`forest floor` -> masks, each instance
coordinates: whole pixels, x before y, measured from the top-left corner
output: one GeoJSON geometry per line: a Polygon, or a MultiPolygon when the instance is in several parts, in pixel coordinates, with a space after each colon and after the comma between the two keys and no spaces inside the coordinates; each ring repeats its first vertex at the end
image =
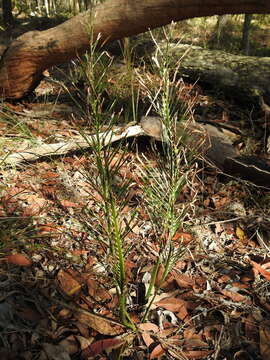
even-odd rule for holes
{"type": "MultiPolygon", "coordinates": [[[[173,251],[171,269],[164,280],[163,259],[166,255],[163,245],[168,235],[162,231],[162,218],[158,224],[147,210],[147,188],[143,181],[142,170],[145,164],[155,169],[167,169],[161,144],[152,145],[147,137],[138,137],[109,147],[104,153],[111,156],[110,166],[121,163],[112,183],[117,198],[123,204],[118,219],[124,234],[123,239],[127,312],[136,330],[123,326],[119,314],[119,299],[113,273],[115,261],[109,247],[108,221],[104,215],[104,198],[93,179],[100,179],[95,152],[89,149],[10,167],[0,164],[0,262],[0,325],[1,331],[0,358],[8,360],[117,359],[121,356],[125,359],[159,359],[268,360],[270,356],[269,250],[270,246],[270,194],[268,190],[237,178],[228,177],[193,155],[190,163],[182,165],[187,179],[175,202],[175,211],[181,215],[181,226],[175,231],[171,240],[173,251]],[[155,284],[156,293],[152,299],[146,296],[151,274],[158,262],[155,284]],[[120,184],[128,182],[128,186],[122,194],[120,184]]],[[[89,100],[92,81],[83,79],[85,61],[81,60],[49,70],[35,92],[26,99],[15,103],[2,102],[0,106],[0,156],[46,144],[72,140],[80,134],[86,136],[94,132],[91,110],[94,106],[93,98],[89,100]]],[[[200,84],[193,85],[181,82],[178,96],[188,121],[196,120],[225,125],[239,130],[238,134],[229,134],[239,151],[246,154],[256,154],[269,160],[266,137],[269,121],[258,105],[238,105],[237,100],[214,95],[200,84]]],[[[128,56],[116,54],[106,80],[107,85],[97,97],[102,113],[102,125],[109,124],[113,114],[119,114],[118,119],[122,125],[140,118],[152,105],[145,87],[141,87],[143,77],[150,89],[160,86],[162,78],[148,69],[141,57],[135,64],[128,56]]],[[[186,148],[183,159],[189,157],[190,151],[186,148]]]]}

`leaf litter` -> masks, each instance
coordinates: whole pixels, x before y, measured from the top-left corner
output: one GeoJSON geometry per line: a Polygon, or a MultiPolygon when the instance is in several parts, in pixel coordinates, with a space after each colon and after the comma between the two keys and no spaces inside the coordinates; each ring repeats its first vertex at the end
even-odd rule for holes
{"type": "MultiPolygon", "coordinates": [[[[135,324],[137,331],[133,332],[122,325],[118,313],[119,303],[112,277],[112,261],[108,254],[106,241],[89,230],[99,225],[96,219],[102,215],[97,205],[101,200],[99,192],[91,188],[85,174],[90,172],[95,177],[92,153],[81,154],[35,163],[18,170],[3,171],[2,179],[0,203],[1,221],[0,321],[1,333],[0,358],[32,360],[107,359],[121,353],[125,359],[147,358],[152,359],[257,359],[268,360],[270,356],[269,258],[263,243],[268,247],[269,233],[269,210],[266,205],[257,206],[259,196],[270,199],[267,192],[236,181],[221,182],[217,173],[206,168],[203,176],[205,182],[194,182],[192,191],[185,188],[179,199],[187,206],[192,200],[192,192],[197,193],[196,211],[186,218],[186,226],[177,230],[172,240],[175,247],[185,246],[187,251],[171,270],[165,280],[161,282],[164,267],[160,266],[156,284],[161,287],[151,305],[147,320],[143,323],[143,316],[146,304],[145,296],[147,279],[157,258],[159,243],[148,215],[141,205],[141,184],[137,149],[130,148],[128,155],[128,160],[121,168],[118,181],[129,178],[128,201],[123,212],[122,227],[126,226],[134,208],[138,208],[138,215],[133,224],[127,227],[127,249],[125,262],[128,282],[127,300],[129,313],[135,324]],[[258,231],[266,235],[259,241],[258,231]],[[91,216],[85,216],[85,209],[90,210],[91,216]],[[251,203],[247,202],[247,192],[251,203]]],[[[20,115],[35,136],[45,139],[55,133],[61,137],[69,136],[77,131],[70,120],[65,117],[75,109],[57,107],[53,111],[35,108],[37,104],[27,104],[27,117],[20,115]],[[46,127],[41,123],[46,120],[46,127]]],[[[155,156],[150,150],[145,150],[154,168],[157,164],[155,156]]],[[[5,135],[10,127],[6,124],[0,130],[5,135]]],[[[26,105],[20,105],[16,111],[23,112],[26,105]]]]}

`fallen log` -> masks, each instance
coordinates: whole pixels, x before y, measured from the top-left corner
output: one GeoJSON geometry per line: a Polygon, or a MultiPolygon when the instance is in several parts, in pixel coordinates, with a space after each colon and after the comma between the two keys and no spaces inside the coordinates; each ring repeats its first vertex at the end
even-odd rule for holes
{"type": "Polygon", "coordinates": [[[142,1],[126,0],[107,0],[94,8],[78,15],[60,25],[45,31],[33,31],[20,36],[11,43],[4,53],[0,62],[0,98],[19,99],[36,88],[42,78],[43,71],[55,65],[67,62],[86,51],[90,43],[99,39],[100,44],[137,34],[168,24],[172,21],[177,21],[194,17],[200,17],[213,15],[251,13],[270,13],[270,2],[266,0],[247,0],[243,1],[219,0],[206,0],[202,1],[194,0],[146,0],[142,1]]]}
{"type": "Polygon", "coordinates": [[[173,72],[177,65],[180,76],[192,82],[198,81],[204,83],[210,84],[213,89],[223,90],[226,93],[240,100],[253,99],[258,102],[258,96],[262,95],[266,100],[270,100],[270,57],[261,57],[237,55],[232,54],[217,50],[213,50],[203,49],[202,47],[185,44],[172,44],[161,45],[157,53],[167,50],[170,61],[170,65],[173,72]]]}

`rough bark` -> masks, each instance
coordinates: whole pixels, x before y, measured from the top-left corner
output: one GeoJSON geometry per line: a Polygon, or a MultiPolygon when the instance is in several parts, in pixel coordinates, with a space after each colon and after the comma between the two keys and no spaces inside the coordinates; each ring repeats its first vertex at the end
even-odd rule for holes
{"type": "Polygon", "coordinates": [[[9,25],[13,24],[14,20],[12,12],[12,4],[11,0],[2,0],[2,5],[3,17],[3,21],[4,25],[8,26],[9,25]]]}
{"type": "Polygon", "coordinates": [[[0,63],[0,96],[14,99],[22,97],[35,88],[42,77],[42,72],[53,65],[59,64],[70,60],[88,49],[90,38],[95,41],[100,33],[100,42],[102,43],[136,34],[176,21],[194,17],[201,17],[211,15],[220,15],[230,13],[270,13],[270,0],[247,0],[243,1],[221,0],[153,0],[136,1],[132,0],[108,0],[93,9],[78,15],[55,28],[40,32],[36,31],[27,33],[14,40],[4,54],[0,63]],[[92,37],[88,35],[92,26],[92,37]]]}
{"type": "Polygon", "coordinates": [[[244,55],[249,55],[250,53],[250,41],[249,37],[250,37],[251,24],[253,15],[251,14],[245,14],[243,27],[242,34],[242,40],[241,47],[244,55]]]}
{"type": "Polygon", "coordinates": [[[212,40],[216,39],[216,42],[219,47],[220,43],[220,42],[223,37],[226,30],[226,26],[230,17],[231,16],[227,14],[225,15],[218,16],[216,27],[216,32],[215,30],[214,39],[212,40]]]}
{"type": "Polygon", "coordinates": [[[270,99],[270,57],[261,57],[263,58],[249,56],[235,55],[216,50],[210,50],[204,49],[198,46],[194,46],[183,44],[170,44],[169,51],[172,69],[176,69],[176,64],[181,58],[179,71],[184,77],[188,77],[193,81],[199,81],[207,83],[232,95],[243,99],[248,96],[250,100],[253,96],[263,95],[266,99],[270,99]]]}

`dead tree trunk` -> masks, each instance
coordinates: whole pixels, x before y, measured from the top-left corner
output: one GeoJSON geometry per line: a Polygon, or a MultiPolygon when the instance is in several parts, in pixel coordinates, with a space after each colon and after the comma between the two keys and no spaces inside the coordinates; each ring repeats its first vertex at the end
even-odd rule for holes
{"type": "Polygon", "coordinates": [[[79,15],[54,28],[42,32],[36,31],[27,33],[14,40],[4,54],[0,63],[0,96],[14,99],[23,97],[37,86],[42,77],[42,72],[53,65],[59,64],[70,60],[88,49],[90,39],[95,40],[100,33],[100,43],[106,42],[136,34],[176,21],[194,17],[201,17],[211,15],[220,15],[228,13],[270,13],[270,0],[246,0],[241,2],[228,0],[145,0],[141,1],[127,0],[108,0],[93,9],[79,15]]]}
{"type": "Polygon", "coordinates": [[[217,44],[219,47],[222,38],[223,38],[226,28],[226,24],[227,24],[230,17],[231,16],[227,14],[225,15],[218,16],[218,18],[216,26],[216,30],[214,36],[217,44]]]}
{"type": "Polygon", "coordinates": [[[2,0],[2,4],[3,20],[4,25],[8,26],[12,24],[13,24],[14,20],[12,12],[12,4],[11,0],[2,0]]]}
{"type": "Polygon", "coordinates": [[[251,14],[245,14],[243,27],[242,34],[242,38],[241,47],[244,55],[249,55],[250,51],[250,32],[252,19],[253,15],[251,14]]]}

